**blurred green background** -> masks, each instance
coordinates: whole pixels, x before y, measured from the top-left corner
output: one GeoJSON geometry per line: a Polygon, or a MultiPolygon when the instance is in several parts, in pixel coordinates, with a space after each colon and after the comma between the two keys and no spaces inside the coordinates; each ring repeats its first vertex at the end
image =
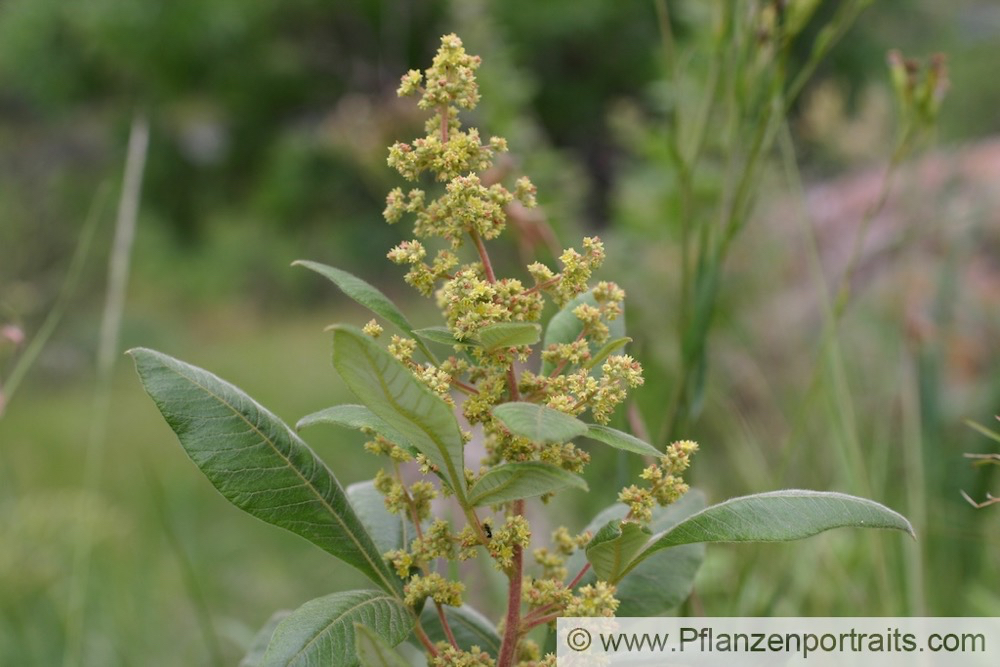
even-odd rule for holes
{"type": "MultiPolygon", "coordinates": [[[[485,61],[479,77],[484,101],[469,120],[484,132],[508,137],[515,167],[535,180],[546,219],[566,247],[595,232],[607,242],[610,258],[600,277],[619,281],[629,293],[628,327],[648,379],[637,400],[655,432],[674,381],[677,213],[673,179],[654,136],[666,103],[661,39],[654,2],[484,0],[6,0],[0,4],[0,324],[12,333],[0,341],[0,383],[4,382],[57,303],[90,209],[97,211],[95,237],[57,329],[0,417],[0,665],[235,665],[253,633],[271,613],[351,583],[357,575],[298,538],[258,522],[229,506],[187,460],[122,356],[113,374],[107,432],[89,474],[86,463],[97,390],[95,362],[115,212],[130,124],[138,114],[150,119],[150,141],[119,348],[153,346],[232,380],[287,421],[349,398],[328,364],[327,323],[369,319],[331,286],[288,264],[303,257],[342,267],[378,284],[422,324],[435,324],[429,304],[411,295],[383,254],[409,232],[380,218],[385,194],[399,179],[385,165],[386,145],[418,135],[422,116],[394,94],[400,73],[428,63],[441,34],[454,31],[485,61]]],[[[702,407],[686,427],[703,447],[691,474],[712,500],[788,486],[864,494],[908,514],[918,531],[916,544],[894,535],[845,531],[790,545],[712,547],[686,612],[720,615],[1000,615],[1000,508],[975,510],[961,499],[960,489],[979,499],[1000,485],[989,467],[973,468],[962,453],[997,451],[997,444],[964,424],[966,418],[991,427],[1000,406],[1000,86],[1000,6],[988,0],[881,0],[869,8],[819,69],[789,114],[795,169],[775,150],[761,183],[756,212],[725,268],[702,407]],[[799,219],[816,226],[820,266],[834,278],[844,238],[852,238],[892,150],[894,114],[884,54],[892,47],[916,56],[947,52],[951,82],[936,136],[901,169],[860,272],[863,284],[829,346],[818,346],[823,322],[799,219]]],[[[611,499],[629,472],[616,457],[595,453],[590,494],[550,508],[557,519],[577,529],[611,499]]],[[[376,468],[353,433],[317,431],[306,438],[346,484],[370,477],[376,468]]],[[[669,2],[676,47],[695,46],[705,21],[699,1],[669,2]]],[[[532,259],[509,238],[496,249],[504,274],[532,259]]],[[[708,178],[698,196],[710,201],[726,194],[708,178]]],[[[838,3],[826,0],[805,32],[831,14],[838,3]]]]}

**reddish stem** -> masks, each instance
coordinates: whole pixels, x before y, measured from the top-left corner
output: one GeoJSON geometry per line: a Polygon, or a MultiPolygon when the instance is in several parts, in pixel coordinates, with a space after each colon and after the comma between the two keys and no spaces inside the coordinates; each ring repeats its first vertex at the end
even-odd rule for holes
{"type": "Polygon", "coordinates": [[[534,628],[548,623],[557,620],[561,611],[553,614],[535,619],[525,625],[522,630],[526,632],[534,628]]]}
{"type": "Polygon", "coordinates": [[[448,107],[447,105],[442,105],[440,109],[441,121],[440,128],[442,144],[446,144],[449,139],[449,130],[448,107]]]}
{"type": "Polygon", "coordinates": [[[435,601],[435,604],[440,622],[447,638],[449,642],[455,649],[460,649],[445,614],[442,604],[435,601]]]}
{"type": "Polygon", "coordinates": [[[467,394],[472,395],[478,395],[479,391],[475,388],[455,378],[451,378],[451,384],[461,391],[467,394]]]}
{"type": "Polygon", "coordinates": [[[418,620],[414,628],[414,632],[421,643],[425,648],[431,657],[438,657],[439,653],[423,629],[418,620]]]}
{"type": "Polygon", "coordinates": [[[534,293],[540,290],[545,289],[557,283],[561,280],[562,276],[558,275],[553,278],[542,283],[537,284],[532,287],[527,289],[524,293],[525,295],[534,293]]]}
{"type": "Polygon", "coordinates": [[[490,259],[484,243],[478,232],[470,229],[469,233],[477,249],[481,261],[483,265],[488,283],[495,283],[496,279],[490,259]]]}
{"type": "Polygon", "coordinates": [[[571,590],[578,584],[589,570],[592,565],[588,562],[582,567],[580,571],[568,585],[567,588],[571,590]]]}
{"type": "MultiPolygon", "coordinates": [[[[497,663],[497,667],[511,667],[516,657],[516,651],[520,636],[520,616],[523,570],[523,548],[519,545],[514,545],[513,563],[509,573],[508,605],[504,633],[499,657],[497,663]]],[[[524,511],[524,500],[519,500],[514,502],[514,515],[521,515],[524,511]]]]}

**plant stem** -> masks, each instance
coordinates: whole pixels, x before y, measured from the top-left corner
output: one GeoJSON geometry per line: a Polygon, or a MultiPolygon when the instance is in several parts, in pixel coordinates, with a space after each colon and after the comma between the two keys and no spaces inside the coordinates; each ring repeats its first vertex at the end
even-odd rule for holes
{"type": "MultiPolygon", "coordinates": [[[[520,616],[523,570],[523,548],[519,545],[514,545],[513,565],[508,573],[509,579],[507,610],[504,633],[497,667],[511,667],[514,662],[521,631],[520,624],[521,620],[520,616]]],[[[513,507],[515,515],[522,515],[524,511],[524,500],[516,500],[513,507]]]]}
{"type": "Polygon", "coordinates": [[[588,562],[583,566],[579,572],[574,578],[568,585],[567,588],[571,590],[581,581],[592,565],[588,562]]]}
{"type": "MultiPolygon", "coordinates": [[[[91,419],[82,468],[84,490],[94,492],[101,487],[102,467],[111,407],[111,386],[115,360],[118,354],[121,324],[124,310],[133,241],[136,227],[149,140],[149,123],[144,113],[136,113],[133,118],[128,141],[126,160],[108,269],[108,283],[104,310],[102,315],[97,354],[97,378],[91,413],[91,419]]],[[[87,593],[90,574],[92,539],[81,527],[76,533],[66,612],[67,624],[63,667],[73,667],[84,662],[84,647],[87,634],[87,593]]]]}
{"type": "Polygon", "coordinates": [[[456,638],[453,633],[444,611],[443,606],[440,602],[435,601],[438,616],[445,634],[449,642],[455,649],[459,649],[456,638]]]}
{"type": "Polygon", "coordinates": [[[431,657],[438,657],[439,653],[422,627],[418,619],[416,619],[413,632],[421,643],[425,648],[431,657]]]}
{"type": "Polygon", "coordinates": [[[495,283],[496,279],[494,271],[487,251],[480,235],[474,230],[470,230],[469,233],[476,247],[483,265],[488,283],[495,283]]]}
{"type": "Polygon", "coordinates": [[[561,612],[557,612],[552,614],[534,619],[524,625],[525,626],[521,629],[526,632],[534,628],[548,623],[557,620],[561,612]]]}

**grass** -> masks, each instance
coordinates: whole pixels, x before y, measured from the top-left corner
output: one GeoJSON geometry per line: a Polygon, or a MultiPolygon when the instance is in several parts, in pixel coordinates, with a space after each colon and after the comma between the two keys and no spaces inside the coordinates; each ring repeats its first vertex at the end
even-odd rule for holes
{"type": "MultiPolygon", "coordinates": [[[[18,401],[0,424],[3,482],[0,494],[0,539],[8,552],[0,562],[0,664],[60,664],[74,537],[93,541],[92,571],[86,596],[84,664],[205,664],[212,651],[197,626],[200,599],[213,620],[224,664],[235,664],[252,632],[278,607],[294,607],[322,592],[351,585],[357,579],[353,572],[301,539],[250,518],[224,501],[189,461],[139,385],[124,357],[114,375],[103,483],[93,494],[82,491],[83,444],[92,403],[92,386],[82,381],[52,387],[26,382],[18,401]],[[95,511],[87,525],[75,525],[85,506],[95,511]]],[[[277,324],[255,322],[231,313],[197,317],[186,333],[159,330],[161,348],[210,369],[242,387],[290,423],[309,412],[347,399],[328,364],[329,342],[322,329],[329,319],[316,317],[277,324]]],[[[332,462],[343,484],[372,476],[373,462],[359,454],[361,439],[353,433],[318,430],[305,436],[328,462],[332,462]]],[[[128,344],[150,343],[126,334],[128,344]]]]}

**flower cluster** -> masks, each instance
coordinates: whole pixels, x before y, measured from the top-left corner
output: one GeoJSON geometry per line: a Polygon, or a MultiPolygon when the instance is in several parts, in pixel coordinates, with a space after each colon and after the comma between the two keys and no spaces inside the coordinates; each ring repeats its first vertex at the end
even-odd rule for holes
{"type": "MultiPolygon", "coordinates": [[[[397,93],[419,96],[418,106],[432,113],[425,125],[426,136],[391,146],[387,163],[415,187],[394,189],[387,195],[384,217],[391,224],[411,217],[414,238],[403,241],[387,252],[391,262],[406,267],[405,281],[425,297],[433,297],[446,323],[429,340],[450,344],[453,353],[440,361],[414,338],[392,335],[387,350],[442,400],[459,409],[470,427],[481,432],[486,454],[481,467],[459,471],[470,489],[496,464],[539,461],[579,474],[591,458],[572,442],[535,441],[512,432],[492,412],[501,403],[524,400],[575,416],[589,412],[593,421],[606,425],[632,389],[643,384],[642,366],[621,350],[629,341],[622,332],[625,292],[612,281],[592,281],[605,259],[605,248],[599,237],[584,238],[580,246],[557,253],[557,268],[535,261],[522,278],[497,277],[485,245],[504,231],[511,206],[535,207],[537,192],[530,179],[519,177],[510,187],[481,175],[508,146],[500,136],[484,141],[476,128],[463,129],[458,112],[474,108],[480,99],[475,74],[480,64],[455,35],[446,35],[430,69],[406,73],[397,93]],[[547,302],[555,306],[564,333],[551,338],[537,353],[542,368],[535,372],[521,367],[537,350],[524,343],[508,345],[489,343],[501,331],[537,329],[547,302]]],[[[466,560],[487,552],[494,566],[520,585],[520,602],[529,610],[512,632],[505,628],[505,666],[548,667],[555,661],[522,636],[526,629],[551,622],[557,615],[612,616],[618,607],[614,586],[605,581],[579,586],[587,570],[570,572],[570,557],[590,541],[590,533],[575,535],[559,527],[546,545],[534,545],[531,575],[523,570],[532,534],[521,499],[496,505],[493,516],[480,517],[481,509],[463,506],[467,522],[453,530],[451,522],[432,518],[431,504],[438,495],[453,495],[449,484],[438,488],[426,479],[404,484],[400,465],[413,461],[424,476],[440,472],[425,456],[373,432],[365,449],[390,459],[394,473],[380,472],[374,481],[390,512],[400,515],[415,534],[402,546],[383,555],[404,582],[405,602],[417,608],[429,598],[436,605],[461,605],[464,586],[439,574],[437,559],[466,560]]],[[[642,471],[643,486],[624,489],[620,499],[630,505],[630,519],[648,521],[654,504],[673,502],[687,489],[679,476],[687,467],[694,443],[675,443],[657,464],[642,471]]],[[[494,659],[477,647],[466,650],[451,642],[437,644],[429,665],[492,666],[494,659]]],[[[375,339],[384,332],[374,319],[363,330],[375,339]]],[[[461,435],[467,443],[474,435],[464,430],[461,435]]]]}
{"type": "Polygon", "coordinates": [[[665,506],[675,502],[688,491],[688,486],[680,476],[690,466],[690,456],[699,448],[696,442],[685,440],[671,444],[657,465],[646,467],[639,476],[648,484],[645,489],[635,485],[623,488],[619,495],[619,501],[630,507],[630,517],[644,523],[650,521],[654,504],[665,506]]]}

